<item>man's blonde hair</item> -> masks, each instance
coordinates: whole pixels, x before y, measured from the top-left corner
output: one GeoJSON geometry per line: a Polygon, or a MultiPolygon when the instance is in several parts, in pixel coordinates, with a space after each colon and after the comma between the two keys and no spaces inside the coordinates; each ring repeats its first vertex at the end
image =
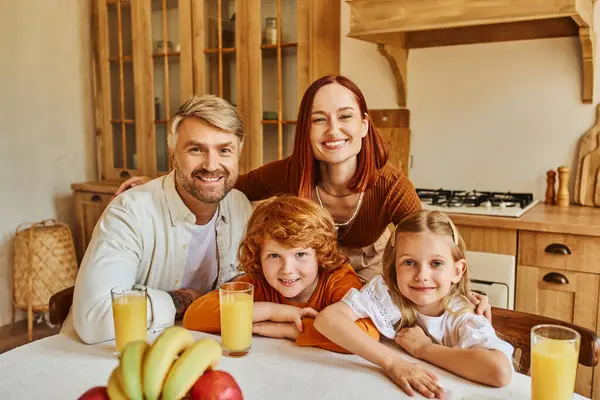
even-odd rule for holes
{"type": "Polygon", "coordinates": [[[181,105],[177,112],[173,117],[171,121],[171,128],[168,135],[168,145],[169,149],[173,150],[177,144],[179,126],[184,119],[188,117],[195,117],[215,127],[236,135],[240,141],[240,146],[243,145],[244,137],[243,124],[240,116],[236,109],[227,101],[219,97],[212,95],[208,95],[198,96],[194,96],[181,105]]]}

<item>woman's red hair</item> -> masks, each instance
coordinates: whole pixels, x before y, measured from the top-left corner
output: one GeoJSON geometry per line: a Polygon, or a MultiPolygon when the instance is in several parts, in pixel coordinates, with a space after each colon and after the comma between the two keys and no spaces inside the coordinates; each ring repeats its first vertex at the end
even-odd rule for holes
{"type": "Polygon", "coordinates": [[[294,146],[290,161],[290,172],[293,182],[298,182],[297,191],[298,196],[305,198],[312,199],[315,185],[320,182],[318,164],[313,154],[310,142],[311,117],[314,98],[319,89],[329,84],[335,83],[340,84],[354,93],[362,118],[367,115],[369,126],[367,135],[362,138],[362,146],[357,158],[357,170],[347,186],[352,192],[362,192],[374,185],[379,171],[389,159],[389,148],[387,142],[376,130],[368,114],[368,108],[364,96],[356,84],[344,76],[329,75],[321,78],[312,83],[303,95],[298,114],[294,146]]]}

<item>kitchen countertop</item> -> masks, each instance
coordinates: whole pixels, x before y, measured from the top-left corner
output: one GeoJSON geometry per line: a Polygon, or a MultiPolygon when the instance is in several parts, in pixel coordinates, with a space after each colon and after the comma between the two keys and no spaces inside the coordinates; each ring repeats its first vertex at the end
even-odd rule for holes
{"type": "Polygon", "coordinates": [[[537,205],[518,218],[500,217],[451,213],[447,213],[457,225],[461,225],[534,231],[567,234],[594,236],[600,237],[600,208],[596,207],[587,207],[576,205],[571,205],[568,207],[560,207],[553,205],[547,205],[542,203],[537,205]]]}

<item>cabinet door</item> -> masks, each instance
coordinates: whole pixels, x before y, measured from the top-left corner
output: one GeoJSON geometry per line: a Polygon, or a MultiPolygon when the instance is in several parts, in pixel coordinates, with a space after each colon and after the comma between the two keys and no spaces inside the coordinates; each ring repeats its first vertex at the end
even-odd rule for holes
{"type": "MultiPolygon", "coordinates": [[[[517,283],[516,310],[541,315],[566,321],[591,329],[596,330],[598,310],[598,291],[600,287],[600,277],[594,274],[574,272],[518,265],[517,270],[517,283]],[[551,282],[545,281],[544,277],[551,281],[550,273],[560,274],[566,283],[551,282]]],[[[577,375],[576,388],[577,393],[590,397],[592,392],[593,368],[579,366],[577,375]]]]}
{"type": "Polygon", "coordinates": [[[151,65],[152,79],[148,84],[153,90],[147,101],[151,103],[153,119],[151,126],[153,131],[149,145],[148,154],[149,169],[153,175],[160,175],[168,172],[172,167],[169,155],[167,140],[168,124],[180,105],[193,94],[192,51],[192,35],[191,0],[146,0],[146,5],[150,10],[150,23],[152,51],[147,61],[151,65]]]}
{"type": "Polygon", "coordinates": [[[465,242],[467,250],[481,252],[512,255],[516,256],[517,248],[517,231],[513,230],[497,228],[481,227],[462,225],[457,225],[457,228],[465,242]]]}
{"type": "Polygon", "coordinates": [[[102,157],[102,180],[122,180],[134,175],[139,175],[145,173],[145,148],[148,120],[149,105],[144,104],[147,88],[142,83],[144,75],[146,75],[145,56],[148,51],[145,41],[140,33],[147,24],[147,13],[141,2],[131,2],[127,0],[95,0],[95,10],[97,30],[96,37],[97,46],[96,59],[98,71],[97,101],[101,102],[102,112],[99,116],[102,141],[101,151],[102,157]]]}
{"type": "Polygon", "coordinates": [[[113,195],[107,194],[84,192],[74,192],[76,216],[76,229],[78,258],[80,262],[91,239],[96,223],[109,203],[113,195]]]}

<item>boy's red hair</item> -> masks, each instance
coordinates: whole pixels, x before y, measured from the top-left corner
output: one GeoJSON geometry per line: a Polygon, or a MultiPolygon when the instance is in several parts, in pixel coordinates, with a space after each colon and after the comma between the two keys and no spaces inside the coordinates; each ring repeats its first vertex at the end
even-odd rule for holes
{"type": "Polygon", "coordinates": [[[293,152],[290,161],[290,171],[293,182],[298,182],[297,193],[300,197],[312,199],[315,185],[320,182],[317,161],[314,157],[310,142],[311,117],[314,98],[319,89],[329,84],[336,83],[345,87],[354,93],[362,119],[367,116],[369,124],[368,133],[362,140],[362,147],[357,157],[357,170],[347,186],[352,192],[363,192],[376,183],[378,170],[382,168],[389,159],[389,147],[386,141],[375,128],[368,114],[368,108],[364,96],[356,84],[344,76],[329,75],[321,78],[312,83],[303,95],[298,114],[293,152]]]}
{"type": "Polygon", "coordinates": [[[349,262],[348,258],[339,250],[337,243],[337,236],[333,220],[327,211],[310,200],[288,195],[269,199],[257,206],[249,219],[244,237],[241,241],[238,254],[240,263],[240,269],[247,273],[262,276],[261,255],[261,249],[266,239],[270,238],[284,246],[293,247],[310,248],[314,249],[319,267],[326,271],[334,270],[349,262]]]}

